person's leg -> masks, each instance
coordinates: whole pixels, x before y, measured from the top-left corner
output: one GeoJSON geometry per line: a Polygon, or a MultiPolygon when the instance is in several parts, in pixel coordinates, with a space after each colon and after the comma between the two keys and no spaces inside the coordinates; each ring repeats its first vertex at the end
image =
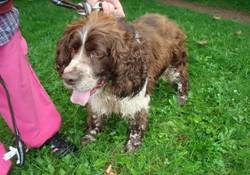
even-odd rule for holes
{"type": "Polygon", "coordinates": [[[5,152],[4,146],[0,143],[0,175],[7,175],[7,174],[9,171],[11,167],[11,163],[12,164],[10,160],[6,161],[3,159],[3,156],[5,152]]]}
{"type": "MultiPolygon", "coordinates": [[[[56,133],[57,133],[60,127],[61,121],[60,115],[52,102],[40,83],[27,60],[26,56],[27,52],[27,46],[25,41],[18,30],[9,43],[0,48],[0,74],[3,78],[7,85],[9,90],[14,111],[16,119],[17,126],[20,132],[22,139],[28,147],[39,147],[45,143],[48,138],[52,137],[56,133]]],[[[6,99],[6,95],[2,87],[0,87],[0,112],[10,128],[13,130],[12,122],[9,111],[8,104],[6,99]]]]}

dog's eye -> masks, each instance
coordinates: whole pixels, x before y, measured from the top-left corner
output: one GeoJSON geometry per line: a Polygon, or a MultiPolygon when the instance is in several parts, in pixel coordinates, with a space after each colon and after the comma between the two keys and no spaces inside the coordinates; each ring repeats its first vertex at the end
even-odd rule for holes
{"type": "Polygon", "coordinates": [[[72,47],[70,48],[69,49],[71,54],[74,55],[76,53],[76,49],[72,47]]]}
{"type": "Polygon", "coordinates": [[[96,50],[94,50],[89,53],[91,59],[96,58],[101,58],[105,55],[101,52],[96,50]]]}

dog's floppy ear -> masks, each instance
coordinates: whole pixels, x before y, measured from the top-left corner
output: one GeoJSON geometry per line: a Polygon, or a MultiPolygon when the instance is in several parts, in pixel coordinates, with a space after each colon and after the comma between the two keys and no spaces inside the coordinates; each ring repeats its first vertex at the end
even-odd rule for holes
{"type": "Polygon", "coordinates": [[[119,36],[114,38],[111,50],[111,57],[113,58],[112,81],[113,93],[120,97],[124,97],[133,96],[137,94],[142,88],[145,82],[147,75],[147,59],[148,55],[144,51],[143,45],[134,39],[130,37],[125,34],[119,36]]]}
{"type": "Polygon", "coordinates": [[[79,20],[77,20],[72,23],[66,27],[64,32],[62,36],[58,42],[57,41],[56,52],[56,69],[60,75],[63,73],[64,69],[70,62],[72,58],[72,53],[76,52],[79,47],[80,47],[82,43],[79,31],[78,30],[84,26],[86,24],[87,18],[84,17],[79,20]]]}
{"type": "Polygon", "coordinates": [[[62,75],[63,72],[65,67],[69,64],[72,58],[73,54],[77,52],[80,47],[82,43],[81,39],[80,34],[77,30],[78,26],[71,25],[65,30],[61,38],[57,43],[56,50],[56,70],[58,71],[59,75],[62,75]]]}
{"type": "Polygon", "coordinates": [[[56,51],[56,58],[55,63],[56,69],[60,76],[63,72],[66,65],[69,64],[70,60],[70,51],[68,45],[69,39],[70,41],[70,36],[68,35],[63,35],[61,39],[57,42],[56,51]]]}

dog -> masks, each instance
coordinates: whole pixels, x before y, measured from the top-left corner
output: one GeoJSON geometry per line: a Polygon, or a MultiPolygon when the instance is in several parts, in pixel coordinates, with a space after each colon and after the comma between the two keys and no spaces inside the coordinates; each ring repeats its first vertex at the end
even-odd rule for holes
{"type": "Polygon", "coordinates": [[[183,105],[186,103],[188,87],[187,60],[187,54],[185,46],[186,35],[182,31],[175,23],[166,17],[159,14],[147,14],[130,23],[123,18],[118,18],[99,12],[93,12],[89,16],[81,18],[67,26],[62,36],[57,44],[56,59],[56,68],[66,87],[73,90],[71,101],[78,104],[87,105],[88,116],[87,123],[87,133],[82,139],[83,144],[96,140],[96,134],[103,130],[105,121],[110,114],[115,113],[129,120],[130,126],[130,131],[128,140],[125,146],[125,151],[134,151],[142,144],[143,138],[147,127],[149,106],[150,98],[156,81],[161,77],[166,80],[169,80],[171,84],[177,87],[179,104],[183,105]]]}

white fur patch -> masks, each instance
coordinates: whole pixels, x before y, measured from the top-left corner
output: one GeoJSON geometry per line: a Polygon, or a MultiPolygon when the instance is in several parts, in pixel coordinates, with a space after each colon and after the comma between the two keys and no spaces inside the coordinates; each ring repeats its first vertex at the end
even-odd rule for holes
{"type": "Polygon", "coordinates": [[[178,87],[178,89],[181,93],[183,91],[183,87],[181,82],[179,82],[177,83],[178,87]]]}
{"type": "MultiPolygon", "coordinates": [[[[167,79],[171,82],[174,83],[179,82],[180,77],[180,73],[176,71],[176,68],[170,67],[166,69],[164,73],[164,76],[166,76],[167,79]]],[[[164,77],[162,77],[164,78],[166,78],[164,77]]]]}
{"type": "MultiPolygon", "coordinates": [[[[71,61],[68,66],[64,69],[64,73],[70,73],[71,71],[75,71],[79,72],[79,75],[81,79],[81,81],[77,82],[78,83],[74,85],[73,89],[80,91],[86,91],[95,87],[98,81],[94,75],[93,69],[91,66],[90,62],[91,62],[89,57],[87,56],[85,48],[85,43],[87,38],[88,32],[88,28],[86,27],[79,31],[81,38],[83,44],[82,45],[79,50],[73,57],[71,61]]],[[[65,86],[69,88],[72,88],[71,85],[67,85],[65,82],[65,86]]]]}
{"type": "Polygon", "coordinates": [[[89,63],[89,60],[87,58],[86,52],[84,48],[85,48],[85,44],[88,32],[88,30],[87,29],[83,29],[83,31],[79,31],[81,37],[82,43],[82,45],[78,52],[75,54],[68,66],[64,69],[64,73],[66,73],[75,70],[81,70],[84,65],[84,69],[89,75],[90,73],[90,67],[85,63],[89,63]]]}
{"type": "Polygon", "coordinates": [[[128,97],[121,99],[120,99],[108,92],[102,91],[102,89],[98,90],[96,93],[91,96],[89,103],[93,112],[99,115],[103,115],[104,114],[108,115],[112,113],[121,114],[123,117],[132,118],[136,115],[135,114],[143,109],[147,111],[148,111],[149,106],[150,96],[146,94],[147,81],[146,81],[141,91],[135,96],[131,98],[132,97],[128,97]]]}

